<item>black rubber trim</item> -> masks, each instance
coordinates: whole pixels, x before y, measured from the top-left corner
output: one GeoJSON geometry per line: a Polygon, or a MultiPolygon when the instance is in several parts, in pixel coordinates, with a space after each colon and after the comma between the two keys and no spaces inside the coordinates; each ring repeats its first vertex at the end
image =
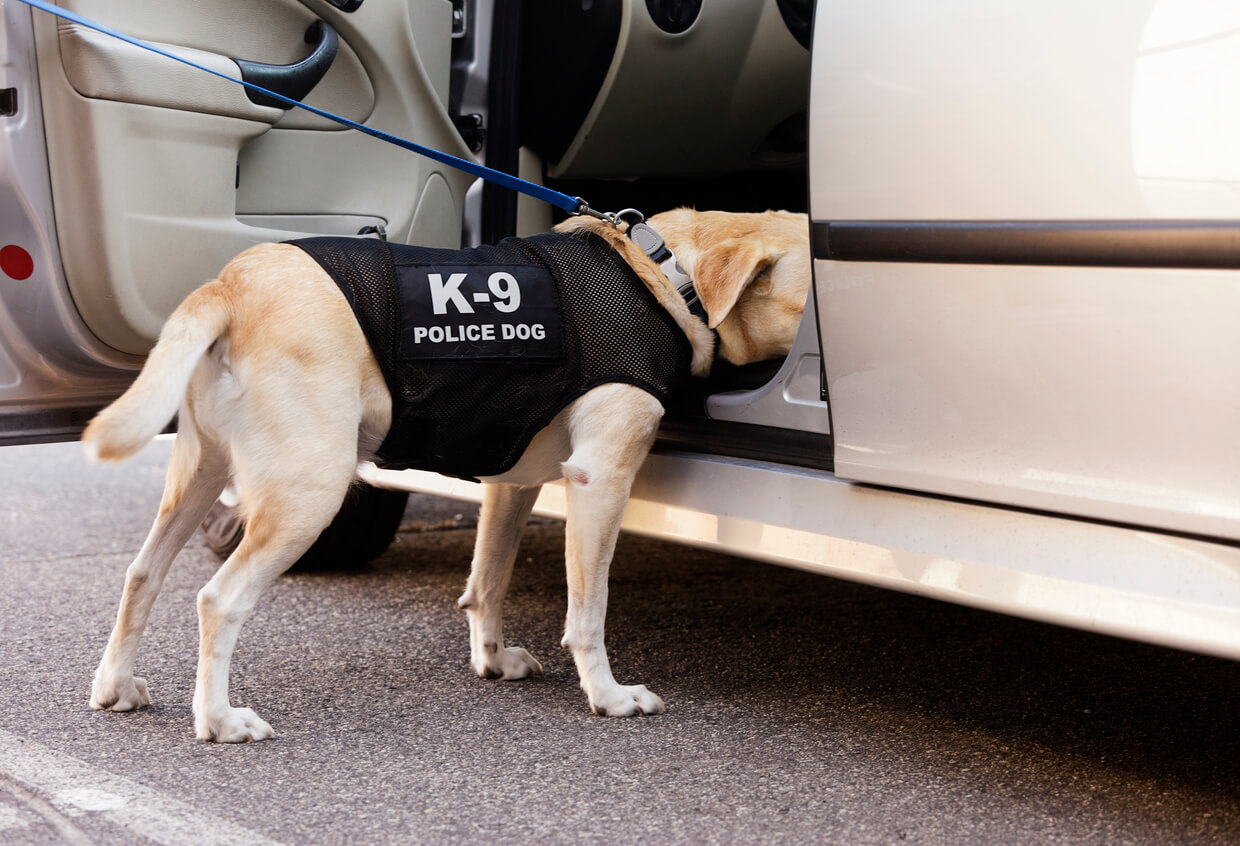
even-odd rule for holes
{"type": "Polygon", "coordinates": [[[815,221],[812,226],[814,258],[848,261],[1063,266],[1093,266],[1210,269],[1240,269],[1240,221],[1049,221],[1001,222],[815,221]]]}
{"type": "Polygon", "coordinates": [[[82,407],[49,409],[0,413],[0,445],[32,444],[76,440],[87,424],[104,406],[100,404],[82,407]]]}
{"type": "Polygon", "coordinates": [[[655,443],[655,451],[669,449],[769,462],[829,472],[833,471],[833,451],[831,435],[759,425],[700,418],[673,418],[662,421],[655,443]]]}

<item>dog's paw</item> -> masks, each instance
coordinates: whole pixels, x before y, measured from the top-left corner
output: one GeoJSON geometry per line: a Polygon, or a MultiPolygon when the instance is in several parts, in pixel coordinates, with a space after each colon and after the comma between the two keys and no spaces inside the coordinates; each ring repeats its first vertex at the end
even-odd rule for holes
{"type": "Polygon", "coordinates": [[[624,717],[663,713],[666,708],[661,698],[642,685],[625,686],[616,685],[590,696],[591,710],[597,715],[607,717],[624,717]]]}
{"type": "Polygon", "coordinates": [[[259,717],[251,708],[228,708],[212,714],[196,716],[195,721],[196,736],[201,740],[225,743],[233,743],[257,741],[273,738],[274,733],[270,725],[259,717]]]}
{"type": "Polygon", "coordinates": [[[105,677],[97,674],[93,682],[90,707],[96,710],[129,711],[151,704],[147,683],[144,679],[132,676],[125,678],[105,677]]]}
{"type": "Polygon", "coordinates": [[[479,676],[489,679],[515,680],[542,673],[543,669],[540,663],[524,649],[519,647],[510,647],[503,649],[498,649],[494,652],[484,649],[480,656],[476,656],[471,662],[472,667],[479,676]]]}

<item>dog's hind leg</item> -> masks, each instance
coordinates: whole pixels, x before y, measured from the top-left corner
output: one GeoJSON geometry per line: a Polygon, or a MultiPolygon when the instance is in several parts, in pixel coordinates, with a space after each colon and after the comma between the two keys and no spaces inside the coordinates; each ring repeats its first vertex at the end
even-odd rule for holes
{"type": "Polygon", "coordinates": [[[471,666],[483,678],[519,679],[542,671],[541,664],[521,647],[505,647],[502,629],[502,610],[520,540],[521,531],[529,517],[541,486],[522,486],[506,484],[487,484],[485,488],[473,561],[466,590],[457,604],[467,612],[470,628],[471,666]]]}
{"type": "Polygon", "coordinates": [[[304,434],[297,431],[299,422],[295,410],[283,424],[267,432],[261,440],[234,445],[235,475],[246,519],[246,533],[240,545],[199,593],[200,651],[193,708],[197,738],[222,742],[258,741],[275,736],[270,726],[249,708],[233,708],[229,699],[230,661],[242,626],[255,606],[262,592],[306,551],[338,511],[356,471],[357,422],[328,425],[325,420],[304,434]]]}
{"type": "Polygon", "coordinates": [[[202,440],[187,415],[182,414],[182,428],[174,444],[159,513],[139,554],[127,570],[124,590],[115,626],[94,677],[90,702],[92,708],[119,711],[131,710],[150,703],[146,681],[134,676],[135,655],[151,608],[174,558],[196,529],[227,481],[227,462],[218,446],[202,440]]]}
{"type": "Polygon", "coordinates": [[[566,560],[568,591],[568,612],[563,645],[571,649],[583,688],[595,713],[604,716],[626,716],[663,712],[662,699],[641,685],[623,686],[614,680],[604,645],[604,628],[607,606],[609,568],[633,480],[653,441],[663,412],[659,402],[649,394],[631,385],[611,384],[596,388],[577,402],[571,421],[572,454],[562,467],[567,484],[566,560]]]}

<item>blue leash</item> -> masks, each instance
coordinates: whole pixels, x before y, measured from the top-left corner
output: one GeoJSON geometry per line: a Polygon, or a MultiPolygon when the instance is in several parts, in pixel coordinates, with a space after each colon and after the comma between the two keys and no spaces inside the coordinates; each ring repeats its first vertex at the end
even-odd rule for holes
{"type": "Polygon", "coordinates": [[[594,211],[584,200],[473,162],[435,150],[380,130],[375,129],[285,96],[250,82],[222,73],[166,51],[154,45],[118,31],[43,0],[19,0],[27,5],[157,54],[201,70],[293,107],[297,107],[365,134],[486,180],[546,202],[573,215],[586,214],[615,224],[618,216],[594,211]]]}

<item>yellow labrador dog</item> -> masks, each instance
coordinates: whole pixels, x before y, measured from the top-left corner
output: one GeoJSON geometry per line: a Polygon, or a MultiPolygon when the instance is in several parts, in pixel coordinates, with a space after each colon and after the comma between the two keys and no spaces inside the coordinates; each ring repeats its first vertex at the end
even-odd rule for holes
{"type": "MultiPolygon", "coordinates": [[[[134,675],[135,656],[148,614],[171,563],[230,479],[237,489],[248,529],[241,544],[197,596],[201,641],[193,709],[197,737],[218,742],[255,741],[273,737],[272,728],[251,709],[230,706],[229,664],[242,625],[266,587],[303,554],[339,509],[361,461],[370,460],[393,423],[393,396],[349,302],[319,263],[293,244],[267,244],[248,249],[184,301],[170,317],[141,374],[125,394],[93,420],[82,437],[93,460],[121,460],[136,452],[178,414],[178,428],[159,514],[138,556],[128,569],[117,620],[93,682],[91,707],[124,712],[150,703],[147,684],[134,675]]],[[[566,565],[569,602],[563,645],[571,650],[593,712],[608,716],[660,713],[663,701],[642,685],[622,686],[613,678],[603,641],[608,572],[630,486],[656,435],[663,408],[658,398],[634,384],[615,382],[592,387],[561,410],[529,441],[510,470],[482,479],[485,490],[472,569],[460,605],[468,612],[472,668],[483,677],[516,679],[540,672],[541,666],[527,651],[503,643],[501,611],[522,529],[543,483],[564,478],[567,489],[566,565]]],[[[575,217],[556,228],[562,232],[593,232],[620,254],[687,338],[691,374],[705,376],[716,354],[737,365],[786,354],[794,338],[811,280],[806,216],[786,213],[735,214],[678,209],[650,219],[695,285],[708,321],[694,315],[665,272],[623,233],[603,222],[575,217]]],[[[439,275],[436,307],[473,308],[449,275],[439,275]]],[[[495,295],[515,295],[502,276],[495,295]]]]}

